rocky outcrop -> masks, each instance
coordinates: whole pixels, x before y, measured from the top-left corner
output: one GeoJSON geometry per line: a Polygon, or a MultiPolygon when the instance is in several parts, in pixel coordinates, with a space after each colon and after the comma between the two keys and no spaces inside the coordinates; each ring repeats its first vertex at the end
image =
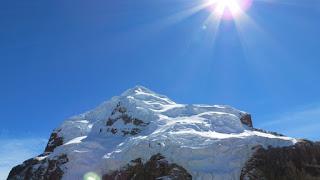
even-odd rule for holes
{"type": "Polygon", "coordinates": [[[63,144],[63,138],[59,136],[59,134],[58,133],[62,130],[60,129],[56,130],[54,130],[50,136],[49,140],[45,149],[45,152],[53,152],[54,149],[59,146],[63,144]]]}
{"type": "Polygon", "coordinates": [[[253,127],[252,119],[250,114],[246,113],[240,117],[240,120],[241,122],[249,127],[253,127]]]}
{"type": "Polygon", "coordinates": [[[142,128],[148,125],[150,123],[146,123],[142,120],[132,117],[129,114],[128,116],[127,110],[124,106],[123,108],[119,102],[112,112],[110,117],[107,119],[106,124],[107,128],[107,132],[111,132],[113,134],[121,134],[122,136],[131,135],[135,135],[141,132],[142,128]],[[114,126],[115,123],[119,122],[125,125],[129,125],[127,126],[131,128],[123,128],[114,126]]]}
{"type": "Polygon", "coordinates": [[[37,180],[57,180],[61,179],[64,173],[63,164],[64,164],[68,162],[68,160],[67,156],[63,154],[64,155],[57,156],[51,159],[47,158],[46,154],[39,155],[41,156],[24,161],[23,164],[17,166],[13,168],[10,172],[7,180],[28,180],[32,179],[37,180]]]}
{"type": "Polygon", "coordinates": [[[170,164],[161,154],[157,154],[153,156],[144,164],[141,159],[137,159],[132,161],[131,164],[128,165],[121,170],[119,171],[112,172],[108,174],[105,174],[102,179],[105,180],[112,180],[116,179],[121,180],[150,180],[157,179],[186,180],[190,180],[193,178],[192,177],[183,167],[176,164],[170,164]]]}
{"type": "Polygon", "coordinates": [[[320,180],[320,143],[315,143],[305,140],[301,140],[301,141],[292,146],[278,148],[272,147],[265,149],[263,147],[259,146],[255,148],[256,151],[252,157],[246,164],[242,171],[240,179],[243,180],[254,180],[258,179],[263,180],[320,180]]]}

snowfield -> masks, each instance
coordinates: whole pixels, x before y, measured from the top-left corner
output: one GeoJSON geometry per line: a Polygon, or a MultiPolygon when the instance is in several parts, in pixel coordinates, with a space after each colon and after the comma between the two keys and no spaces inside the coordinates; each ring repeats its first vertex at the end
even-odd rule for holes
{"type": "Polygon", "coordinates": [[[72,117],[62,124],[58,133],[63,139],[64,144],[55,148],[48,158],[52,158],[61,154],[66,154],[69,160],[64,166],[66,170],[63,179],[82,179],[84,174],[88,172],[93,172],[101,176],[111,171],[118,170],[135,159],[140,158],[145,162],[153,155],[160,153],[170,162],[183,166],[196,180],[218,180],[239,179],[242,167],[254,152],[254,148],[260,145],[266,147],[270,146],[279,147],[292,145],[297,142],[294,138],[274,135],[257,131],[241,122],[240,118],[247,113],[228,106],[220,105],[193,105],[177,104],[165,96],[157,94],[141,86],[125,91],[121,96],[113,97],[110,101],[106,101],[96,108],[83,114],[72,117]]]}

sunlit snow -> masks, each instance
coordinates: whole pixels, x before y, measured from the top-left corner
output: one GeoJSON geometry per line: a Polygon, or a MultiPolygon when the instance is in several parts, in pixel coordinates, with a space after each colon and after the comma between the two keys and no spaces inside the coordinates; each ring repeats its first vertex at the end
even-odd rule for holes
{"type": "MultiPolygon", "coordinates": [[[[66,165],[68,170],[63,177],[65,179],[81,179],[86,172],[94,172],[101,176],[109,171],[116,170],[124,166],[132,160],[140,158],[144,161],[148,160],[153,154],[161,153],[168,161],[181,165],[191,173],[194,179],[239,179],[241,168],[251,155],[255,146],[260,145],[265,147],[272,146],[286,146],[294,144],[297,141],[293,138],[274,135],[257,131],[241,123],[240,119],[245,113],[229,106],[219,105],[193,105],[177,104],[165,96],[157,94],[143,87],[138,86],[125,92],[120,96],[115,97],[92,110],[78,116],[74,116],[62,124],[60,135],[64,137],[66,143],[62,146],[57,147],[50,157],[63,153],[67,153],[69,161],[66,165]],[[142,120],[149,125],[141,127],[141,132],[136,135],[125,136],[117,135],[103,131],[106,126],[106,120],[110,117],[113,110],[119,103],[126,108],[128,115],[135,118],[142,120]]],[[[132,128],[132,124],[128,124],[121,122],[115,122],[113,126],[119,129],[128,129],[132,128]]]]}

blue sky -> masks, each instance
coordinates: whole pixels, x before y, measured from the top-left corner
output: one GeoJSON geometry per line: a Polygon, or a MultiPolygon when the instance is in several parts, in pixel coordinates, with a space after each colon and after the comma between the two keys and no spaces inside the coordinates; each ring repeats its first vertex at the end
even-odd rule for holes
{"type": "Polygon", "coordinates": [[[115,1],[97,0],[45,1],[41,0],[25,1],[0,1],[0,113],[1,117],[0,142],[9,148],[5,151],[0,151],[0,177],[8,167],[41,152],[51,131],[61,123],[65,118],[85,111],[137,84],[145,86],[180,103],[227,104],[252,113],[255,126],[297,137],[303,137],[315,140],[319,138],[320,118],[320,35],[320,0],[254,0],[245,20],[222,20],[216,30],[211,26],[218,23],[213,20],[205,21],[211,12],[206,8],[191,14],[188,10],[199,4],[199,0],[129,0],[115,1]],[[13,151],[23,146],[26,152],[13,151]],[[15,156],[15,160],[7,159],[15,156]]]}

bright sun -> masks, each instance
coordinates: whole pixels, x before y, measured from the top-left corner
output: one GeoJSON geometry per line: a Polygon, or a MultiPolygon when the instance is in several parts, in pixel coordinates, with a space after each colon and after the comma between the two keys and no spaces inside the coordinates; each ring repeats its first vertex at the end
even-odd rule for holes
{"type": "Polygon", "coordinates": [[[208,0],[208,4],[210,7],[210,8],[214,14],[224,19],[231,19],[236,18],[249,9],[252,3],[252,0],[208,0]]]}

